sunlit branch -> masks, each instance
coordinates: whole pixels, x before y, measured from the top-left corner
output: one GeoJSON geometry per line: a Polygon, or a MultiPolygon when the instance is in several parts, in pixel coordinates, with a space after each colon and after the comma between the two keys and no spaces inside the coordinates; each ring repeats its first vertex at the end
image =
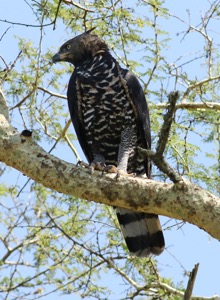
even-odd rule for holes
{"type": "MultiPolygon", "coordinates": [[[[175,107],[175,111],[179,110],[177,109],[196,110],[202,109],[204,110],[208,110],[212,109],[216,110],[220,110],[220,103],[214,102],[200,102],[202,103],[180,102],[182,103],[177,103],[175,107]]],[[[47,89],[42,87],[38,87],[38,89],[52,96],[66,100],[68,98],[65,95],[53,92],[47,89]]],[[[161,103],[153,104],[151,103],[150,102],[149,107],[153,109],[165,109],[168,107],[169,103],[170,102],[165,102],[161,103]]]]}
{"type": "Polygon", "coordinates": [[[184,299],[182,300],[189,300],[193,298],[191,298],[193,289],[195,282],[199,266],[199,263],[197,263],[194,267],[191,273],[190,274],[189,280],[187,286],[186,290],[184,294],[184,299]]]}
{"type": "Polygon", "coordinates": [[[70,4],[78,8],[87,12],[96,12],[93,10],[83,6],[78,3],[75,2],[71,0],[62,0],[62,2],[68,5],[70,5],[70,4]]]}
{"type": "Polygon", "coordinates": [[[164,120],[163,124],[159,133],[159,138],[157,143],[156,150],[157,155],[162,156],[164,152],[168,139],[172,123],[175,110],[176,103],[179,98],[179,92],[173,92],[168,95],[168,102],[167,111],[164,116],[164,120]]]}
{"type": "Polygon", "coordinates": [[[216,76],[210,77],[194,83],[188,86],[188,87],[184,93],[182,98],[182,102],[185,102],[187,99],[187,97],[191,91],[202,86],[207,83],[211,82],[212,81],[219,81],[220,79],[220,75],[218,75],[216,76]]]}
{"type": "Polygon", "coordinates": [[[68,98],[64,95],[53,92],[45,88],[41,87],[37,87],[38,89],[46,93],[47,93],[52,96],[63,99],[67,99],[68,98]]]}
{"type": "MultiPolygon", "coordinates": [[[[9,73],[15,66],[17,61],[21,55],[22,54],[22,50],[20,51],[19,52],[17,56],[11,65],[6,67],[6,71],[5,74],[0,82],[0,85],[4,82],[7,77],[9,73]]],[[[3,58],[2,59],[4,62],[3,58]]]]}
{"type": "MultiPolygon", "coordinates": [[[[185,102],[183,103],[177,103],[175,107],[175,111],[179,110],[177,109],[195,110],[220,110],[220,103],[214,102],[203,102],[199,103],[191,102],[185,102]]],[[[168,107],[169,103],[167,102],[163,103],[158,103],[155,105],[148,105],[158,109],[165,109],[168,107]]]]}
{"type": "Polygon", "coordinates": [[[51,22],[46,24],[40,25],[41,24],[37,25],[33,24],[29,24],[18,22],[11,21],[0,19],[0,22],[2,22],[10,24],[19,26],[32,27],[39,28],[43,26],[44,27],[50,26],[54,24],[54,21],[51,22]]]}
{"type": "Polygon", "coordinates": [[[167,143],[171,127],[175,110],[175,106],[177,101],[179,97],[179,93],[177,92],[173,92],[168,95],[168,102],[167,111],[164,116],[164,121],[160,131],[158,135],[159,137],[156,148],[156,151],[148,150],[140,148],[138,148],[140,152],[141,152],[152,160],[156,166],[160,169],[160,171],[167,175],[174,183],[176,183],[182,180],[182,178],[165,160],[163,154],[165,150],[167,143]]]}

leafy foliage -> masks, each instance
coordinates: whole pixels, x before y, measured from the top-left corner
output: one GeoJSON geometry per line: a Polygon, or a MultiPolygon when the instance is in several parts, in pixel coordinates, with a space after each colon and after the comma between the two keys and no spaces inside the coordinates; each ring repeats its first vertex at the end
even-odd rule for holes
{"type": "MultiPolygon", "coordinates": [[[[12,123],[22,131],[26,127],[34,132],[34,137],[46,150],[75,162],[79,159],[75,145],[75,136],[69,128],[69,116],[65,96],[67,84],[72,68],[66,64],[59,66],[52,66],[51,58],[61,41],[49,42],[54,28],[66,40],[71,36],[96,26],[95,32],[105,40],[120,63],[129,68],[138,76],[143,85],[151,110],[153,144],[156,144],[158,131],[161,126],[163,111],[159,105],[165,103],[168,92],[175,89],[180,90],[182,108],[177,110],[166,152],[167,161],[182,175],[214,192],[219,194],[220,138],[219,111],[209,108],[212,104],[218,102],[219,82],[219,55],[215,42],[216,35],[211,31],[213,25],[219,18],[219,3],[212,0],[199,25],[195,27],[169,12],[165,1],[138,1],[134,4],[126,1],[106,0],[72,2],[67,0],[48,0],[26,1],[22,4],[27,5],[34,21],[39,25],[37,35],[29,38],[16,37],[17,55],[12,63],[7,63],[4,57],[0,57],[4,65],[0,70],[0,81],[4,88],[9,107],[12,123]],[[177,51],[171,60],[169,53],[174,38],[164,29],[167,22],[183,26],[183,32],[178,34],[179,39],[193,38],[194,34],[199,35],[200,44],[187,56],[183,56],[185,52],[177,51]],[[189,106],[194,103],[201,103],[204,107],[197,109],[189,106]],[[197,66],[202,70],[200,75],[191,69],[197,66]]],[[[17,172],[2,166],[0,170],[1,180],[0,190],[1,204],[1,232],[0,236],[1,262],[0,268],[4,275],[0,280],[0,299],[37,299],[52,293],[74,294],[87,299],[107,299],[114,298],[114,283],[123,284],[123,299],[182,299],[182,284],[175,288],[172,280],[160,277],[156,261],[152,258],[140,260],[129,256],[122,240],[114,214],[111,208],[61,195],[27,179],[17,172]],[[115,279],[113,283],[108,281],[109,276],[115,279]]],[[[155,169],[154,176],[162,180],[168,180],[155,169]]],[[[0,41],[4,46],[4,35],[0,41]]]]}

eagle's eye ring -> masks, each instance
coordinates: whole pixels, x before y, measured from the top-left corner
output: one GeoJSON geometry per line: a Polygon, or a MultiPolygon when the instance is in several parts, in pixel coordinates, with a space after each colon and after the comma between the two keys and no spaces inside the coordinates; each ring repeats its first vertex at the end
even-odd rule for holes
{"type": "Polygon", "coordinates": [[[70,50],[71,46],[70,44],[67,44],[66,47],[67,50],[70,50]]]}

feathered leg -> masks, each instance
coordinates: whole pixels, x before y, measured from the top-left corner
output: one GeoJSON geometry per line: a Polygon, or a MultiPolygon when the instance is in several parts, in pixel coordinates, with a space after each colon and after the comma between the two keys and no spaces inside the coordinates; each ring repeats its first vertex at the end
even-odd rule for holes
{"type": "MultiPolygon", "coordinates": [[[[160,222],[158,216],[154,214],[140,213],[136,213],[130,210],[123,208],[116,208],[117,217],[128,248],[131,253],[139,257],[146,257],[151,253],[157,255],[161,254],[164,249],[165,245],[163,234],[160,222]]],[[[118,169],[124,171],[122,172],[127,172],[128,160],[130,155],[134,150],[135,142],[135,133],[132,128],[127,127],[121,134],[121,141],[119,149],[118,162],[118,169]]]]}

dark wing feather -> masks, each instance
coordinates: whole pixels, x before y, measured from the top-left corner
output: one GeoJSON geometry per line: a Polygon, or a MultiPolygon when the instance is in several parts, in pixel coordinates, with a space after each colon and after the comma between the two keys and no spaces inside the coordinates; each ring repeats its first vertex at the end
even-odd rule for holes
{"type": "MultiPolygon", "coordinates": [[[[162,230],[158,216],[154,214],[133,212],[123,208],[117,208],[117,216],[129,250],[137,256],[141,257],[148,256],[150,252],[158,256],[163,251],[165,244],[162,230]]],[[[151,149],[150,121],[149,112],[145,96],[142,88],[136,76],[127,70],[123,70],[122,75],[126,82],[130,99],[132,102],[135,113],[137,127],[139,136],[140,136],[142,145],[147,149],[151,149]]],[[[146,158],[144,162],[147,176],[151,178],[151,161],[146,158]]]]}
{"type": "Polygon", "coordinates": [[[80,95],[80,91],[77,91],[77,75],[75,71],[74,71],[70,79],[67,92],[68,104],[72,122],[74,126],[79,142],[84,153],[89,163],[90,163],[94,160],[93,155],[91,149],[88,144],[87,142],[86,135],[82,118],[79,116],[81,116],[80,109],[80,100],[81,102],[80,95]]]}
{"type": "MultiPolygon", "coordinates": [[[[143,144],[145,149],[151,149],[151,141],[150,124],[150,120],[149,111],[145,96],[142,88],[136,76],[131,72],[123,69],[122,71],[122,75],[125,80],[126,80],[129,93],[130,97],[132,101],[135,112],[138,131],[140,135],[142,143],[143,144]]],[[[146,157],[145,164],[146,173],[148,177],[149,179],[151,175],[151,163],[146,157]]]]}

